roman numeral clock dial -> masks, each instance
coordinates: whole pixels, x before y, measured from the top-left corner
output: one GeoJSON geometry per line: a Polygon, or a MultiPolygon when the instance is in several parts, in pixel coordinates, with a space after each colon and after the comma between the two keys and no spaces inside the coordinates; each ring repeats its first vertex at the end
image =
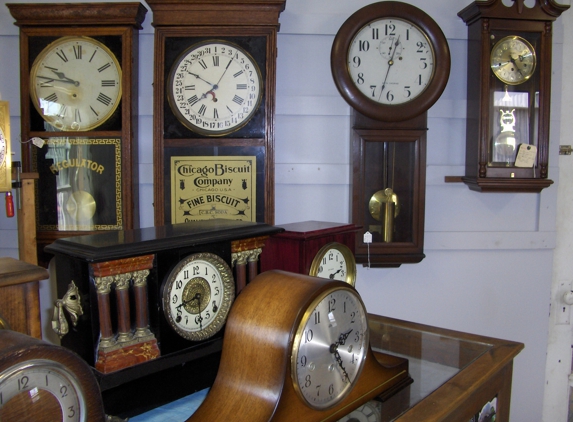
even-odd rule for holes
{"type": "Polygon", "coordinates": [[[111,117],[119,104],[122,94],[120,64],[112,52],[104,45],[93,38],[72,36],[61,38],[50,44],[38,55],[31,68],[30,81],[30,93],[34,106],[52,130],[75,131],[89,131],[99,126],[111,117]]]}
{"type": "Polygon", "coordinates": [[[179,56],[171,70],[167,86],[169,105],[181,123],[193,131],[208,136],[222,136],[237,130],[249,121],[257,109],[262,97],[262,82],[260,70],[252,57],[238,45],[222,41],[211,41],[193,45],[179,56]]]}

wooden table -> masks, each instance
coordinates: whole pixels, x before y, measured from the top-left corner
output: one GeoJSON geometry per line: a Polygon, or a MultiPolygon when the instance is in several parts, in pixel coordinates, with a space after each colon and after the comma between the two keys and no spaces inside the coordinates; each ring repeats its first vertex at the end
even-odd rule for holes
{"type": "Polygon", "coordinates": [[[0,260],[0,316],[3,326],[7,323],[12,330],[24,333],[37,338],[41,338],[41,325],[39,295],[39,281],[50,278],[47,269],[26,262],[3,256],[0,260]]]}

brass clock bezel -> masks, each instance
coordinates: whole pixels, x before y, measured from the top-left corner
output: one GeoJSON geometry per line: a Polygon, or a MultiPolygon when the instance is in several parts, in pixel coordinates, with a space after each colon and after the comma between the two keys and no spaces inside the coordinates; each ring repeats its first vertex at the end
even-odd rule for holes
{"type": "Polygon", "coordinates": [[[346,272],[345,282],[354,287],[356,282],[356,261],[353,252],[344,244],[337,242],[329,242],[322,247],[316,254],[311,264],[309,275],[317,277],[320,269],[322,260],[330,250],[336,250],[340,252],[345,260],[346,272]]]}
{"type": "Polygon", "coordinates": [[[368,5],[360,9],[348,18],[341,27],[335,37],[331,53],[331,67],[333,78],[339,92],[349,105],[366,116],[373,119],[388,122],[402,121],[411,119],[425,112],[439,99],[449,79],[450,65],[450,51],[445,36],[433,19],[420,9],[409,4],[393,1],[383,1],[368,5]],[[434,74],[424,91],[411,101],[395,105],[388,105],[375,102],[363,94],[355,85],[350,75],[347,65],[348,52],[355,35],[371,22],[386,18],[395,18],[406,22],[410,22],[421,30],[426,36],[435,53],[434,74]]]}
{"type": "MultiPolygon", "coordinates": [[[[169,325],[177,334],[185,339],[192,341],[200,341],[208,339],[212,337],[219,332],[225,323],[235,296],[235,283],[231,269],[223,259],[217,255],[206,252],[192,254],[182,259],[175,265],[166,278],[161,290],[163,313],[169,325]],[[221,280],[221,283],[224,288],[219,309],[212,321],[205,327],[202,330],[192,331],[185,330],[177,324],[176,317],[171,313],[170,304],[171,293],[176,283],[176,280],[182,270],[191,263],[200,261],[204,262],[213,267],[221,280]]],[[[198,283],[204,285],[209,283],[201,277],[192,277],[182,287],[182,292],[191,283],[198,283]],[[200,283],[199,278],[206,282],[200,283]]]]}
{"type": "Polygon", "coordinates": [[[490,66],[494,75],[502,82],[508,85],[519,85],[529,80],[534,73],[536,68],[537,60],[536,51],[532,44],[526,39],[520,36],[516,35],[509,35],[503,37],[495,43],[491,50],[490,57],[490,66]],[[498,70],[500,68],[494,64],[494,54],[498,47],[505,42],[510,40],[517,40],[522,43],[528,48],[532,55],[533,59],[533,66],[521,80],[515,81],[510,80],[503,77],[498,70]]]}
{"type": "MultiPolygon", "coordinates": [[[[83,132],[92,131],[104,124],[113,116],[119,105],[123,95],[122,88],[122,68],[116,56],[106,45],[92,37],[70,35],[72,36],[63,36],[48,44],[36,57],[30,69],[29,84],[30,97],[33,105],[39,115],[43,118],[45,122],[51,125],[58,130],[66,132],[74,131],[83,132]],[[43,61],[59,47],[66,44],[73,43],[74,41],[90,43],[102,51],[110,57],[112,65],[118,73],[118,80],[119,88],[116,97],[110,99],[114,102],[111,108],[107,109],[103,115],[95,122],[88,126],[76,128],[64,126],[60,128],[56,123],[56,118],[51,115],[46,115],[41,107],[36,85],[36,76],[43,61]]],[[[73,93],[74,98],[79,97],[78,101],[85,101],[89,99],[80,88],[78,97],[73,93]]],[[[81,86],[82,81],[78,81],[77,87],[81,86]]]]}
{"type": "MultiPolygon", "coordinates": [[[[339,286],[330,287],[317,295],[307,307],[298,326],[292,343],[291,358],[291,378],[295,392],[304,403],[311,408],[317,410],[324,410],[333,407],[342,401],[352,390],[360,376],[365,364],[368,353],[369,341],[369,332],[367,312],[364,304],[360,296],[353,287],[347,285],[339,286]],[[357,365],[359,365],[348,385],[335,397],[331,399],[325,404],[319,405],[311,403],[304,395],[301,387],[297,378],[298,366],[298,359],[302,340],[304,336],[305,329],[311,318],[315,309],[332,294],[344,291],[349,295],[353,296],[361,314],[356,317],[362,319],[365,328],[361,337],[361,343],[362,355],[357,365]]],[[[326,346],[323,350],[330,354],[333,352],[326,346]]],[[[332,359],[333,364],[337,363],[332,359]]]]}

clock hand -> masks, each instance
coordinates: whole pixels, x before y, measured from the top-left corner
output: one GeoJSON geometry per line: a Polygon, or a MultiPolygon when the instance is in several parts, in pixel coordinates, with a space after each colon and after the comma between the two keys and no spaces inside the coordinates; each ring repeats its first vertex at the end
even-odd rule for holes
{"type": "Polygon", "coordinates": [[[62,82],[70,83],[76,85],[74,86],[79,86],[80,84],[80,82],[66,77],[64,73],[51,69],[53,73],[57,74],[56,75],[60,80],[62,82]]]}
{"type": "Polygon", "coordinates": [[[201,96],[201,100],[202,99],[206,98],[208,94],[212,94],[212,101],[217,103],[218,99],[217,100],[216,96],[214,91],[218,89],[219,88],[219,84],[233,60],[229,60],[229,62],[225,68],[224,72],[223,73],[219,79],[217,83],[212,85],[212,89],[208,91],[201,96]]]}
{"type": "MultiPolygon", "coordinates": [[[[212,87],[212,88],[216,86],[216,85],[204,79],[200,76],[199,75],[188,71],[188,73],[196,78],[201,80],[203,81],[212,87]]],[[[205,93],[204,95],[206,95],[205,93]]]]}
{"type": "Polygon", "coordinates": [[[217,84],[215,84],[213,89],[217,89],[218,87],[218,85],[222,79],[229,67],[232,62],[230,59],[224,71],[218,81],[217,84]]]}
{"type": "Polygon", "coordinates": [[[395,41],[391,56],[388,62],[388,66],[384,81],[382,85],[381,90],[379,97],[379,102],[382,95],[386,85],[386,83],[390,69],[393,65],[394,64],[394,60],[393,59],[396,51],[399,44],[399,40],[400,36],[398,36],[395,41]]]}
{"type": "MultiPolygon", "coordinates": [[[[345,367],[343,366],[343,362],[341,357],[338,351],[338,346],[336,346],[333,353],[335,357],[336,361],[341,369],[343,374],[343,381],[345,382],[350,381],[348,373],[346,371],[345,367]]],[[[335,346],[333,344],[331,347],[332,350],[332,346],[335,346]]]]}
{"type": "Polygon", "coordinates": [[[329,277],[330,279],[334,279],[334,276],[343,270],[341,269],[338,270],[332,274],[329,275],[329,277]]]}
{"type": "Polygon", "coordinates": [[[353,330],[354,329],[351,329],[345,333],[341,333],[337,342],[336,345],[345,345],[345,342],[348,337],[353,330]]]}

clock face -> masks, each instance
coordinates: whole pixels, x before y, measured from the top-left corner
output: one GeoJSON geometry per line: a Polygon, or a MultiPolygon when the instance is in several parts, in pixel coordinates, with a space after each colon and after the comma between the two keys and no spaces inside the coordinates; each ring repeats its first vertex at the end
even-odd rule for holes
{"type": "Polygon", "coordinates": [[[521,37],[517,36],[507,36],[498,41],[494,46],[491,52],[490,61],[491,68],[494,74],[504,83],[510,85],[518,85],[528,80],[534,72],[536,65],[536,56],[534,48],[528,41],[521,37]]]}
{"type": "Polygon", "coordinates": [[[332,242],[323,246],[316,255],[312,262],[309,275],[334,280],[344,281],[354,286],[356,277],[356,266],[354,256],[348,247],[337,242],[332,242]]]}
{"type": "Polygon", "coordinates": [[[297,331],[293,344],[291,359],[292,380],[298,395],[313,409],[324,409],[334,406],[350,393],[362,369],[366,357],[369,338],[368,326],[365,308],[358,294],[350,287],[334,287],[319,295],[308,308],[297,331]]]}
{"type": "Polygon", "coordinates": [[[101,125],[111,117],[118,106],[122,95],[121,74],[120,64],[112,52],[102,43],[92,38],[86,37],[71,36],[60,38],[47,46],[36,58],[30,71],[30,95],[35,108],[45,121],[56,130],[69,131],[89,131],[101,125]]]}
{"type": "Polygon", "coordinates": [[[26,420],[35,409],[42,409],[42,413],[47,419],[33,419],[36,420],[63,420],[73,422],[87,421],[86,408],[86,399],[78,381],[72,373],[63,365],[55,361],[40,359],[34,359],[19,363],[5,370],[0,373],[0,420],[26,420]]]}
{"type": "Polygon", "coordinates": [[[244,126],[256,112],[262,97],[262,83],[261,74],[257,64],[247,51],[233,43],[217,40],[211,40],[194,45],[182,53],[175,62],[169,75],[166,91],[170,107],[181,123],[193,131],[208,136],[222,136],[233,132],[244,126]]]}
{"type": "Polygon", "coordinates": [[[213,336],[223,327],[235,294],[235,286],[231,270],[223,259],[211,253],[198,253],[186,257],[176,265],[167,278],[163,288],[163,306],[165,315],[170,326],[182,337],[194,341],[204,340],[213,336]]]}
{"type": "Polygon", "coordinates": [[[394,18],[381,18],[373,21],[364,26],[357,32],[349,46],[347,60],[348,70],[353,83],[363,95],[374,102],[391,106],[407,103],[417,98],[427,87],[433,78],[435,61],[434,50],[426,34],[416,25],[404,19],[394,18]]]}
{"type": "Polygon", "coordinates": [[[340,422],[381,422],[381,402],[375,400],[371,400],[337,421],[340,422]]]}

